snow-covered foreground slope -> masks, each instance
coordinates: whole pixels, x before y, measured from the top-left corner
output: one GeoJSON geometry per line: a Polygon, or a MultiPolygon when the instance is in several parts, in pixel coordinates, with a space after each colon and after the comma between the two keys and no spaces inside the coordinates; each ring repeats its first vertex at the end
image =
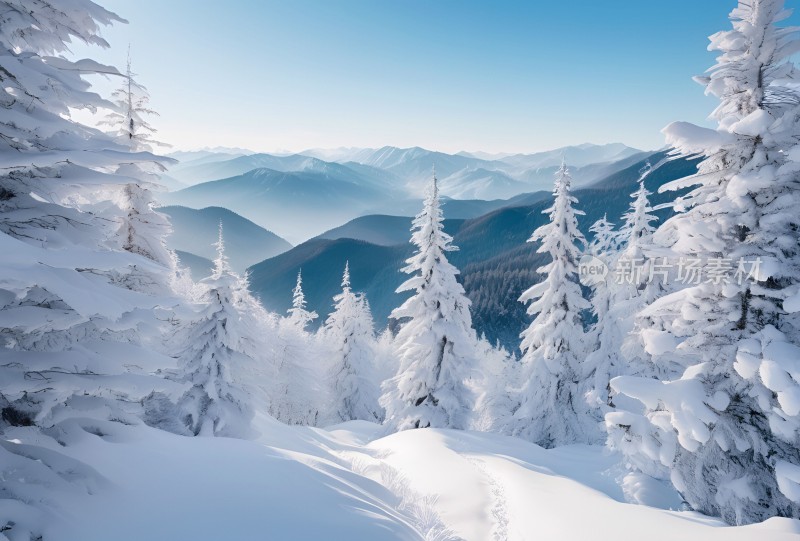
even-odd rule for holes
{"type": "MultiPolygon", "coordinates": [[[[619,481],[624,474],[617,457],[598,447],[577,446],[546,450],[517,439],[486,434],[443,430],[412,430],[381,438],[382,428],[368,423],[351,422],[325,430],[286,426],[264,418],[256,421],[263,435],[257,442],[222,438],[186,438],[142,426],[96,430],[61,451],[93,466],[109,483],[99,483],[93,494],[58,502],[58,518],[48,527],[46,538],[61,541],[220,540],[445,540],[583,540],[601,537],[617,540],[786,540],[800,537],[800,520],[776,519],[747,527],[730,527],[696,513],[671,511],[627,503],[619,481]]],[[[666,488],[651,489],[649,496],[668,503],[672,496],[666,488]]]]}

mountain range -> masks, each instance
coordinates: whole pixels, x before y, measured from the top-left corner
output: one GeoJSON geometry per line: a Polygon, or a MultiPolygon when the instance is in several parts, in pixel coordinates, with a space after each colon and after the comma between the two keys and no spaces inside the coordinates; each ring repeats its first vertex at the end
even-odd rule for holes
{"type": "Polygon", "coordinates": [[[369,180],[363,180],[348,169],[338,164],[330,164],[323,169],[298,172],[286,172],[265,168],[259,168],[235,177],[202,183],[162,197],[167,202],[193,208],[200,208],[212,205],[225,207],[272,231],[292,242],[302,241],[330,227],[362,214],[369,208],[387,199],[391,199],[391,195],[371,185],[369,180]]]}
{"type": "Polygon", "coordinates": [[[550,188],[554,171],[564,158],[569,160],[576,186],[588,185],[640,161],[648,154],[621,144],[595,145],[588,144],[532,154],[519,154],[487,159],[467,153],[449,154],[418,148],[343,149],[336,151],[309,150],[305,153],[288,155],[220,153],[205,151],[172,155],[183,162],[169,172],[170,182],[187,186],[160,197],[165,203],[195,208],[222,205],[297,244],[356,217],[371,214],[413,215],[418,210],[424,187],[435,166],[443,196],[450,199],[444,210],[449,217],[472,218],[504,204],[504,200],[550,188]]]}

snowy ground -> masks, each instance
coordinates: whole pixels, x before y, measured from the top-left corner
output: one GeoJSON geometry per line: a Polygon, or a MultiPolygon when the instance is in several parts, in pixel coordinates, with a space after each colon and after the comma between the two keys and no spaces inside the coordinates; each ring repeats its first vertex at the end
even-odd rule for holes
{"type": "Polygon", "coordinates": [[[577,446],[546,450],[514,438],[446,430],[412,430],[382,438],[382,427],[362,422],[351,422],[324,430],[286,426],[265,418],[257,420],[262,436],[257,442],[220,438],[186,438],[145,427],[99,427],[60,451],[92,465],[107,482],[97,482],[92,495],[76,496],[58,504],[57,518],[44,537],[55,541],[228,540],[365,540],[585,540],[599,537],[617,540],[787,540],[800,538],[800,520],[776,519],[748,527],[726,527],[720,522],[698,514],[625,503],[626,492],[662,506],[679,505],[677,497],[664,486],[621,481],[625,474],[617,457],[599,447],[577,446]]]}

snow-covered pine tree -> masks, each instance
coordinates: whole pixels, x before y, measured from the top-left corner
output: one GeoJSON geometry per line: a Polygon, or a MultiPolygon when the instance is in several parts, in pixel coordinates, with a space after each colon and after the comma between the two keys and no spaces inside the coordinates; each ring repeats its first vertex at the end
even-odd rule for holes
{"type": "Polygon", "coordinates": [[[618,265],[611,303],[613,313],[610,319],[617,322],[615,335],[609,349],[613,351],[621,351],[625,369],[610,373],[612,377],[623,374],[650,377],[662,377],[671,372],[671,367],[654,364],[650,361],[643,338],[644,334],[638,331],[646,328],[651,330],[654,322],[644,309],[665,293],[674,274],[670,272],[671,266],[662,249],[655,245],[653,236],[656,229],[651,223],[658,221],[649,202],[650,193],[644,183],[651,170],[649,166],[640,179],[640,186],[631,196],[633,200],[629,211],[624,215],[625,223],[621,231],[623,246],[616,261],[618,265]]]}
{"type": "Polygon", "coordinates": [[[589,246],[589,253],[598,257],[605,257],[616,252],[619,247],[619,233],[614,229],[614,224],[607,219],[607,215],[604,214],[603,218],[596,221],[589,229],[593,234],[593,239],[589,246]]]}
{"type": "Polygon", "coordinates": [[[477,357],[480,361],[479,369],[474,379],[470,381],[470,387],[475,398],[472,418],[468,429],[486,432],[501,432],[505,430],[509,423],[512,413],[517,405],[513,391],[513,384],[519,380],[518,372],[520,363],[505,348],[501,347],[499,343],[494,347],[490,344],[483,334],[477,345],[477,357]]]}
{"type": "Polygon", "coordinates": [[[798,288],[800,190],[797,183],[799,163],[797,94],[783,83],[798,74],[787,58],[800,49],[796,29],[778,26],[788,15],[782,0],[742,0],[730,15],[734,29],[712,35],[710,48],[720,51],[716,64],[700,82],[721,102],[714,113],[719,128],[712,130],[677,122],[664,129],[668,142],[682,155],[703,155],[697,174],[673,183],[669,188],[695,187],[677,205],[681,212],[663,224],[655,234],[655,242],[671,248],[677,258],[702,260],[707,270],[703,278],[661,298],[643,311],[652,323],[640,331],[653,363],[686,367],[681,378],[667,382],[629,377],[613,379],[613,388],[644,403],[644,416],[619,411],[606,416],[612,444],[626,452],[629,462],[650,475],[667,476],[693,508],[737,524],[755,522],[774,516],[800,517],[800,373],[797,369],[800,347],[799,321],[782,302],[798,288]]]}
{"type": "MultiPolygon", "coordinates": [[[[139,182],[126,184],[122,191],[120,205],[123,211],[122,224],[119,229],[119,234],[123,250],[140,255],[171,269],[177,264],[176,257],[172,251],[168,249],[165,240],[171,231],[171,227],[168,217],[164,214],[155,210],[156,202],[151,189],[146,186],[154,179],[147,180],[143,179],[139,182]]],[[[124,174],[132,178],[136,178],[141,170],[137,171],[131,169],[135,164],[129,164],[118,169],[118,173],[124,174]]]]}
{"type": "Polygon", "coordinates": [[[158,116],[157,112],[149,107],[150,96],[148,90],[135,79],[136,75],[133,71],[130,50],[129,46],[125,73],[122,76],[122,85],[111,94],[117,108],[110,111],[101,123],[112,128],[112,133],[120,144],[129,148],[132,153],[144,150],[152,150],[154,146],[167,146],[155,138],[156,129],[145,118],[149,116],[158,116]]]}
{"type": "Polygon", "coordinates": [[[277,334],[269,347],[270,361],[276,368],[270,387],[268,413],[278,420],[287,424],[317,426],[337,420],[330,410],[331,399],[327,378],[330,365],[330,352],[322,333],[310,333],[297,326],[290,318],[280,318],[276,327],[277,334]]]}
{"type": "Polygon", "coordinates": [[[331,377],[333,392],[334,408],[340,421],[356,420],[357,419],[378,422],[382,421],[383,413],[378,403],[380,393],[379,384],[375,377],[375,341],[373,321],[366,298],[353,292],[350,283],[349,261],[345,266],[342,281],[342,292],[334,297],[334,310],[325,321],[325,335],[335,353],[331,377]]]}
{"type": "MultiPolygon", "coordinates": [[[[140,342],[142,320],[153,322],[152,308],[170,302],[121,288],[116,277],[130,266],[141,264],[140,257],[116,250],[116,215],[110,197],[131,179],[107,172],[117,169],[122,155],[131,162],[159,160],[150,153],[128,154],[105,134],[69,119],[70,109],[93,109],[114,106],[91,91],[83,75],[97,73],[120,75],[115,68],[101,65],[89,59],[72,61],[61,56],[72,39],[107,47],[99,32],[99,26],[122,20],[89,0],[29,4],[15,0],[3,2],[0,29],[0,61],[7,80],[0,91],[3,115],[0,124],[0,159],[4,171],[0,178],[0,241],[3,245],[4,273],[0,280],[0,355],[13,355],[14,363],[1,363],[0,392],[15,416],[42,426],[54,423],[54,410],[66,410],[75,396],[93,396],[101,411],[118,406],[131,388],[109,376],[127,372],[122,356],[94,355],[89,349],[103,340],[140,342]],[[96,383],[99,376],[119,387],[112,390],[96,383]],[[21,352],[60,352],[57,356],[21,352]],[[79,345],[83,353],[66,354],[79,345]]],[[[87,399],[82,398],[84,416],[88,416],[87,399]]]]}
{"type": "Polygon", "coordinates": [[[649,165],[640,178],[638,189],[631,194],[632,200],[628,211],[623,216],[624,224],[618,233],[607,233],[605,223],[598,222],[595,226],[601,236],[593,242],[594,247],[602,243],[607,246],[601,257],[611,269],[606,279],[595,285],[591,302],[596,321],[591,332],[596,349],[587,356],[586,362],[592,369],[593,385],[587,397],[591,404],[597,404],[604,415],[613,404],[610,385],[611,378],[621,375],[644,375],[652,373],[650,363],[643,351],[634,344],[623,347],[625,341],[636,342],[629,337],[636,321],[635,315],[647,304],[653,301],[663,290],[665,279],[655,274],[657,261],[652,258],[652,235],[655,229],[650,223],[657,219],[649,202],[650,193],[646,188],[644,182],[650,171],[649,165]],[[613,234],[613,238],[606,240],[602,239],[613,234]]]}
{"type": "MultiPolygon", "coordinates": [[[[141,255],[169,269],[174,269],[177,263],[175,255],[166,246],[166,238],[172,230],[167,216],[155,210],[156,202],[152,191],[162,189],[159,183],[159,174],[165,170],[164,165],[158,161],[148,162],[136,161],[120,164],[116,172],[133,180],[125,185],[118,197],[122,215],[118,233],[123,250],[141,255]]],[[[147,89],[136,81],[132,68],[129,48],[126,72],[122,75],[123,83],[112,95],[116,107],[109,112],[102,124],[110,127],[112,137],[132,153],[151,152],[154,146],[168,146],[154,138],[155,130],[144,117],[158,114],[148,107],[149,97],[147,89]]],[[[151,274],[135,267],[125,278],[125,283],[134,289],[143,290],[157,288],[159,279],[151,274]]]]}
{"type": "Polygon", "coordinates": [[[582,252],[576,243],[586,242],[578,227],[576,215],[583,214],[572,206],[578,201],[570,192],[571,179],[566,164],[562,163],[555,176],[554,205],[544,211],[551,220],[533,232],[528,242],[542,242],[537,252],[550,254],[552,261],[537,271],[545,275],[545,279],[527,290],[519,297],[521,302],[533,301],[527,312],[536,318],[521,335],[521,345],[524,379],[520,396],[520,407],[515,411],[510,428],[512,433],[546,447],[574,443],[595,441],[600,437],[597,426],[598,412],[588,405],[584,396],[589,384],[589,370],[584,361],[586,347],[581,312],[590,306],[582,296],[577,267],[582,252]]]}
{"type": "Polygon", "coordinates": [[[307,305],[302,287],[302,270],[298,270],[296,285],[293,291],[293,296],[292,307],[288,311],[289,315],[288,319],[302,330],[306,329],[310,323],[318,317],[317,313],[313,311],[308,311],[306,307],[307,305]]]}
{"type": "MultiPolygon", "coordinates": [[[[643,250],[650,245],[652,235],[656,228],[651,223],[657,221],[657,217],[652,214],[653,210],[649,202],[649,196],[653,194],[645,188],[645,176],[643,176],[636,191],[631,194],[632,201],[628,212],[623,216],[624,224],[621,230],[620,235],[624,243],[622,256],[631,258],[637,261],[646,259],[646,255],[643,250]]],[[[636,276],[637,282],[633,284],[636,289],[640,289],[649,277],[645,274],[636,276]]]]}
{"type": "Polygon", "coordinates": [[[464,428],[468,422],[473,399],[465,382],[474,368],[477,338],[471,322],[470,302],[456,277],[459,271],[447,260],[446,253],[457,249],[452,243],[452,237],[443,231],[443,215],[440,205],[438,183],[434,172],[428,187],[423,209],[413,220],[411,241],[417,248],[416,253],[406,261],[407,265],[402,271],[414,275],[398,288],[398,292],[413,291],[413,295],[391,313],[391,318],[405,320],[397,335],[399,370],[395,376],[384,382],[381,404],[386,409],[386,425],[397,430],[426,427],[464,428]]]}
{"type": "MultiPolygon", "coordinates": [[[[89,0],[51,0],[44,2],[5,0],[0,2],[0,140],[0,250],[3,266],[0,285],[0,441],[15,439],[28,445],[0,445],[0,463],[15,465],[5,469],[0,484],[1,498],[16,498],[43,511],[52,500],[49,492],[38,487],[53,487],[53,478],[82,492],[82,480],[92,476],[89,468],[70,462],[74,483],[64,481],[49,468],[60,470],[68,459],[52,450],[69,444],[88,422],[98,430],[107,430],[109,420],[135,424],[141,397],[155,387],[169,385],[158,378],[147,377],[169,359],[136,347],[146,333],[145,323],[154,323],[153,307],[169,302],[120,287],[114,277],[143,258],[117,249],[116,230],[119,216],[112,198],[130,179],[112,173],[122,161],[151,161],[157,158],[149,154],[130,154],[106,135],[69,118],[71,109],[93,110],[114,106],[92,91],[84,76],[97,73],[120,75],[116,69],[88,59],[70,60],[62,56],[74,40],[106,47],[99,28],[122,19],[89,0]],[[47,436],[58,434],[59,444],[47,436]]],[[[44,522],[36,511],[17,503],[0,510],[0,535],[16,539],[39,538],[44,522]]]]}
{"type": "Polygon", "coordinates": [[[302,274],[298,271],[296,286],[293,291],[293,302],[287,316],[279,319],[275,328],[274,343],[268,348],[271,352],[270,361],[276,368],[270,387],[269,414],[286,424],[317,425],[328,422],[339,422],[337,412],[331,412],[331,390],[328,384],[329,370],[333,363],[323,328],[316,333],[311,333],[306,330],[309,324],[318,317],[316,312],[308,311],[302,286],[302,274]]]}
{"type": "Polygon", "coordinates": [[[589,333],[590,342],[595,347],[586,357],[587,366],[591,367],[591,384],[586,398],[588,402],[603,411],[611,406],[609,382],[610,374],[615,373],[613,368],[618,362],[619,352],[610,347],[618,334],[617,325],[610,314],[615,285],[612,273],[616,263],[620,241],[620,233],[614,229],[614,225],[605,215],[588,229],[594,234],[588,252],[606,267],[608,275],[592,284],[591,307],[595,321],[589,333]]]}
{"type": "Polygon", "coordinates": [[[595,342],[599,350],[603,334],[608,330],[604,328],[610,319],[606,317],[611,303],[611,297],[614,291],[614,282],[612,273],[615,266],[621,243],[621,237],[620,232],[616,230],[613,223],[608,220],[605,214],[601,219],[597,220],[589,229],[593,236],[592,240],[588,247],[588,254],[596,258],[600,262],[606,266],[606,276],[592,285],[591,305],[595,321],[592,331],[595,342]]]}
{"type": "Polygon", "coordinates": [[[588,254],[594,257],[606,267],[606,276],[592,285],[591,304],[595,322],[591,332],[597,350],[603,350],[600,344],[605,343],[603,338],[608,329],[610,318],[607,317],[614,289],[613,271],[621,244],[620,232],[616,230],[605,214],[601,219],[597,220],[589,229],[593,236],[592,240],[588,247],[588,254]]]}
{"type": "Polygon", "coordinates": [[[240,299],[243,288],[242,279],[232,271],[225,254],[222,224],[220,224],[214,271],[212,275],[200,282],[207,288],[202,300],[204,304],[198,316],[178,331],[176,339],[181,346],[179,354],[180,366],[177,379],[191,385],[178,402],[182,422],[188,432],[194,435],[246,437],[250,434],[250,421],[253,415],[252,402],[241,375],[247,370],[253,370],[254,360],[250,357],[253,338],[248,331],[249,318],[252,314],[242,313],[240,299]]]}

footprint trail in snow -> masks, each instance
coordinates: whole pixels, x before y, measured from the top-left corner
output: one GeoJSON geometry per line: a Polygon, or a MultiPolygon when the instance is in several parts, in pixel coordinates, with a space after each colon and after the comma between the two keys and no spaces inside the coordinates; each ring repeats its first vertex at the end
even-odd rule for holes
{"type": "Polygon", "coordinates": [[[466,458],[483,476],[486,480],[488,485],[492,504],[489,510],[489,514],[493,523],[491,531],[493,541],[508,541],[508,524],[509,520],[508,515],[505,492],[501,484],[487,469],[484,461],[473,457],[466,458]]]}

